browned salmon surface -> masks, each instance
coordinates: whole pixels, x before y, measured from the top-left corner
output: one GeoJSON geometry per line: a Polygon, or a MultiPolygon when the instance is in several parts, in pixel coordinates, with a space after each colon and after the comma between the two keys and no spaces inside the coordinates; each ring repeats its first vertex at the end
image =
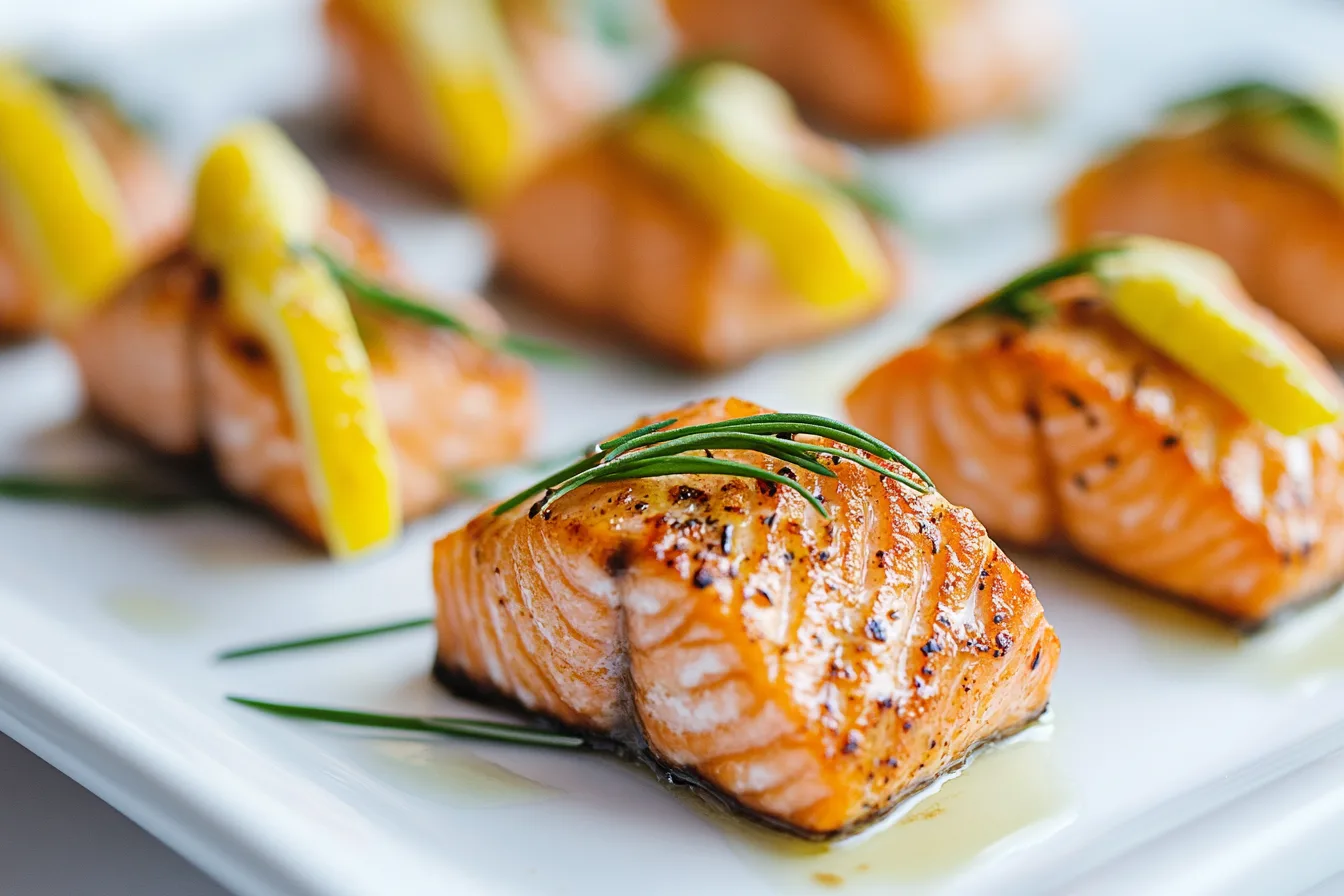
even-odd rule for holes
{"type": "Polygon", "coordinates": [[[196,357],[200,309],[219,285],[190,253],[183,249],[138,274],[121,292],[63,335],[79,366],[88,403],[99,416],[160,453],[190,456],[201,449],[198,368],[196,357]]]}
{"type": "MultiPolygon", "coordinates": [[[[693,367],[718,368],[742,363],[771,349],[815,339],[848,328],[883,311],[897,297],[894,291],[878,300],[839,307],[819,307],[795,295],[780,278],[765,246],[731,229],[677,183],[634,156],[609,134],[599,134],[558,154],[504,202],[492,218],[498,269],[503,278],[530,298],[634,338],[672,360],[693,367]]],[[[896,282],[902,266],[895,244],[874,221],[896,282]]],[[[807,151],[834,165],[823,144],[810,142],[807,151]]]]}
{"type": "MultiPolygon", "coordinates": [[[[68,337],[80,367],[91,407],[103,417],[160,452],[185,455],[206,448],[223,483],[236,493],[262,503],[316,542],[323,537],[305,473],[305,461],[277,369],[261,341],[235,327],[217,306],[218,280],[185,250],[145,272],[68,337]]],[[[535,417],[531,372],[525,364],[449,331],[431,329],[354,305],[373,371],[376,393],[394,448],[403,514],[408,520],[436,509],[459,492],[465,475],[519,459],[525,451],[535,417]]],[[[383,247],[360,216],[347,205],[335,204],[326,246],[359,265],[368,276],[396,277],[383,247]]],[[[484,331],[503,329],[500,320],[481,301],[464,296],[444,307],[484,331]]]]}
{"type": "MultiPolygon", "coordinates": [[[[1333,424],[1290,438],[1248,418],[1223,396],[1131,333],[1092,298],[1096,287],[1083,279],[1059,284],[1060,316],[1028,329],[1002,318],[972,317],[950,323],[870,373],[847,398],[851,420],[902,449],[931,475],[948,498],[972,508],[995,537],[1029,547],[1065,543],[1100,565],[1244,623],[1255,624],[1300,599],[1320,593],[1344,577],[1344,428],[1333,424]]],[[[1339,382],[1305,340],[1262,311],[1264,325],[1275,329],[1337,387],[1339,382]]]]}
{"type": "Polygon", "coordinates": [[[759,69],[788,88],[812,117],[847,135],[870,138],[925,135],[1019,110],[1039,100],[1060,74],[1067,44],[1064,25],[1054,0],[954,0],[937,4],[913,3],[930,22],[917,39],[899,25],[898,13],[880,7],[899,5],[891,0],[663,0],[687,53],[727,56],[759,69]]]}
{"type": "MultiPolygon", "coordinates": [[[[370,144],[417,176],[437,182],[456,192],[460,189],[453,172],[454,145],[435,120],[430,97],[418,81],[401,48],[352,0],[325,0],[324,15],[326,26],[343,64],[343,87],[353,124],[370,144]]],[[[560,142],[594,117],[608,102],[607,71],[591,49],[545,17],[535,4],[512,2],[503,5],[511,45],[523,74],[536,118],[534,132],[545,146],[560,142]]]]}
{"type": "Polygon", "coordinates": [[[1060,210],[1064,239],[1077,246],[1102,233],[1139,233],[1166,237],[1205,248],[1227,259],[1250,294],[1329,353],[1344,352],[1344,200],[1309,177],[1241,154],[1207,132],[1184,137],[1144,141],[1085,173],[1062,199],[1060,210]]]}
{"type": "MultiPolygon", "coordinates": [[[[125,121],[103,97],[68,97],[66,103],[73,116],[86,129],[105,160],[118,186],[133,256],[147,263],[171,250],[186,230],[186,194],[184,184],[169,170],[150,140],[125,121]]],[[[30,257],[15,223],[0,215],[0,335],[28,335],[42,328],[47,318],[44,308],[45,293],[49,288],[39,264],[30,257]]]]}
{"type": "MultiPolygon", "coordinates": [[[[1028,580],[988,537],[972,514],[935,493],[926,495],[846,461],[831,480],[805,470],[790,471],[830,509],[828,520],[791,490],[749,479],[687,475],[582,486],[533,516],[526,504],[499,516],[486,512],[435,545],[440,677],[468,692],[496,695],[567,726],[610,738],[696,780],[766,822],[812,837],[840,835],[880,816],[986,741],[1019,729],[1043,712],[1060,647],[1028,580]]],[[[703,401],[657,417],[691,425],[764,412],[746,401],[703,401]]],[[[722,451],[720,455],[783,472],[784,463],[747,452],[722,451]]]]}

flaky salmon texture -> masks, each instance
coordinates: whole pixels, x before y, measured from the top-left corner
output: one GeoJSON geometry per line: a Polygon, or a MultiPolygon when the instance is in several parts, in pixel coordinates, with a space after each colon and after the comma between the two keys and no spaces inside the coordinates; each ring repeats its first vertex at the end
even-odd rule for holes
{"type": "MultiPolygon", "coordinates": [[[[691,474],[582,486],[536,512],[527,503],[496,516],[489,510],[435,545],[439,678],[463,695],[494,697],[573,729],[604,737],[703,787],[765,823],[816,839],[846,834],[890,811],[905,797],[966,758],[977,746],[1020,729],[1044,711],[1060,647],[1026,576],[1001,552],[969,511],[837,458],[832,479],[748,452],[714,452],[791,476],[822,500],[831,517],[824,517],[793,490],[751,479],[691,474]]],[[[756,404],[728,399],[703,401],[658,417],[686,426],[762,413],[756,404]]]]}
{"type": "MultiPolygon", "coordinates": [[[[1008,319],[976,314],[955,320],[871,372],[847,397],[850,418],[879,437],[899,444],[935,478],[947,498],[969,505],[995,537],[1023,546],[1067,545],[1100,565],[1247,625],[1257,625],[1293,603],[1323,593],[1344,579],[1344,426],[1330,423],[1298,436],[1286,436],[1244,415],[1231,401],[1126,329],[1097,301],[1095,281],[1081,276],[1048,288],[1060,314],[1029,328],[1008,319]]],[[[1303,338],[1240,295],[1238,301],[1287,342],[1331,388],[1340,388],[1336,377],[1303,338]]]]}
{"type": "MultiPolygon", "coordinates": [[[[64,336],[80,368],[90,408],[104,420],[158,452],[181,457],[207,452],[223,484],[239,495],[259,502],[315,543],[324,539],[293,414],[286,402],[279,369],[259,340],[232,322],[219,305],[219,277],[185,248],[136,277],[124,290],[64,336]]],[[[517,459],[524,452],[534,421],[532,380],[527,364],[462,336],[362,308],[355,312],[372,369],[379,408],[386,423],[395,458],[401,509],[407,520],[431,512],[456,495],[466,474],[517,459]]],[[[367,274],[397,280],[397,272],[373,230],[352,206],[335,202],[323,244],[367,274]]],[[[480,300],[463,298],[451,310],[484,332],[502,332],[502,324],[480,300]]]]}

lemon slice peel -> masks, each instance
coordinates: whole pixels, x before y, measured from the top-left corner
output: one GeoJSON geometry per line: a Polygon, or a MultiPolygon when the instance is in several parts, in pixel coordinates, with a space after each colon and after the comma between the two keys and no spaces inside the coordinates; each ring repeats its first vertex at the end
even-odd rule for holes
{"type": "Polygon", "coordinates": [[[20,242],[31,254],[46,286],[43,300],[54,323],[59,324],[86,312],[111,294],[133,268],[134,259],[123,199],[114,174],[89,132],[70,114],[56,91],[16,61],[0,58],[0,207],[13,220],[20,242]]]}
{"type": "Polygon", "coordinates": [[[792,102],[781,88],[762,75],[734,64],[709,61],[690,65],[668,77],[618,121],[617,132],[624,146],[639,158],[668,175],[732,227],[763,242],[784,284],[806,301],[825,308],[877,303],[892,288],[892,275],[880,238],[857,202],[798,160],[795,148],[797,121],[792,102]]]}
{"type": "Polygon", "coordinates": [[[303,452],[308,486],[328,549],[340,559],[361,554],[395,539],[401,531],[402,517],[393,446],[378,403],[373,372],[346,296],[319,259],[290,251],[290,245],[316,243],[326,222],[330,199],[321,177],[279,131],[264,122],[235,127],[214,146],[203,162],[197,182],[193,245],[202,258],[222,272],[225,310],[233,321],[261,338],[275,361],[303,452]]]}

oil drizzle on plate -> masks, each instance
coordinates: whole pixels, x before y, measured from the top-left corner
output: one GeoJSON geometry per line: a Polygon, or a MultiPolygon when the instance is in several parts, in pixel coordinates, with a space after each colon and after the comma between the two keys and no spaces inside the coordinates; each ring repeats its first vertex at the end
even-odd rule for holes
{"type": "Polygon", "coordinates": [[[202,621],[200,613],[192,606],[182,601],[165,597],[147,589],[129,588],[114,591],[105,598],[104,606],[108,613],[129,627],[148,634],[164,636],[185,634],[198,626],[202,621]]]}
{"type": "Polygon", "coordinates": [[[1308,695],[1344,678],[1344,597],[1336,595],[1298,611],[1292,611],[1257,632],[1243,633],[1230,624],[1168,600],[1145,596],[1134,600],[1133,616],[1160,660],[1189,673],[1223,677],[1233,677],[1262,690],[1295,691],[1308,695]]]}
{"type": "Polygon", "coordinates": [[[1244,633],[1231,623],[1182,604],[1172,598],[1137,591],[1128,597],[1126,611],[1143,633],[1148,643],[1161,654],[1164,661],[1190,669],[1210,671],[1217,667],[1210,665],[1236,660],[1253,637],[1244,633]]]}
{"type": "Polygon", "coordinates": [[[1054,757],[1050,724],[1038,724],[1020,735],[982,752],[970,764],[935,783],[901,813],[873,830],[836,844],[814,844],[763,830],[744,821],[726,820],[735,834],[731,845],[744,859],[774,881],[779,892],[889,892],[920,889],[952,879],[984,863],[1046,839],[1071,823],[1078,816],[1074,798],[1054,757]]]}
{"type": "Polygon", "coordinates": [[[373,743],[375,761],[371,764],[376,775],[382,780],[413,796],[457,807],[483,807],[528,804],[553,798],[561,794],[560,790],[548,784],[534,780],[480,756],[465,747],[432,741],[391,739],[376,739],[373,743]]]}
{"type": "Polygon", "coordinates": [[[1250,661],[1248,671],[1261,686],[1292,689],[1310,695],[1330,683],[1344,677],[1344,598],[1335,595],[1316,606],[1312,606],[1279,621],[1270,628],[1248,639],[1247,651],[1250,661]]]}
{"type": "Polygon", "coordinates": [[[1179,671],[1183,675],[1236,680],[1263,690],[1311,695],[1328,685],[1344,680],[1344,593],[1326,595],[1300,610],[1289,610],[1258,631],[1248,633],[1238,629],[1235,624],[1181,603],[1178,599],[1150,593],[1139,587],[1092,574],[1078,592],[1112,605],[1134,624],[1153,659],[1179,671]]]}

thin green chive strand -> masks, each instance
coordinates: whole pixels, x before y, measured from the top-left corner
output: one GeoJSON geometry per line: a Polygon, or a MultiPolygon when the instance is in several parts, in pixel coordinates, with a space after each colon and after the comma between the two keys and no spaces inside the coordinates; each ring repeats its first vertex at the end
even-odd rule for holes
{"type": "Polygon", "coordinates": [[[462,738],[510,744],[572,749],[587,746],[585,738],[525,726],[449,717],[392,715],[325,707],[278,703],[233,695],[225,697],[233,703],[281,717],[362,727],[430,733],[462,738]]]}

